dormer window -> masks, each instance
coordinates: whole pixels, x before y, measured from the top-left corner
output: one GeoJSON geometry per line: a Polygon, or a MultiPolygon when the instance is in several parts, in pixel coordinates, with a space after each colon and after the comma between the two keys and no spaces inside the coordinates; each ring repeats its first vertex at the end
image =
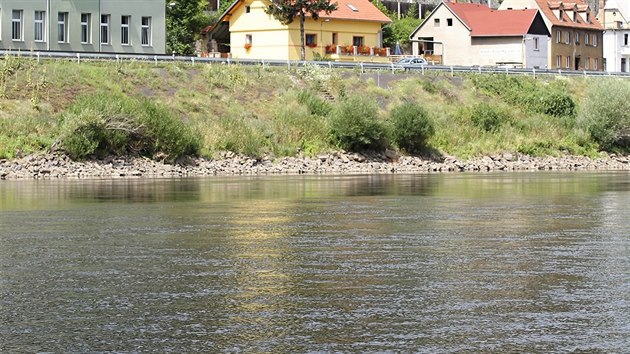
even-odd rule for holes
{"type": "Polygon", "coordinates": [[[588,12],[586,12],[586,22],[589,23],[591,22],[590,17],[590,13],[588,12]]]}
{"type": "Polygon", "coordinates": [[[352,4],[347,4],[348,7],[354,12],[358,12],[359,10],[352,4]]]}
{"type": "Polygon", "coordinates": [[[578,22],[578,16],[577,12],[573,12],[573,20],[574,22],[578,22]]]}
{"type": "Polygon", "coordinates": [[[562,8],[559,12],[558,18],[561,22],[563,18],[563,11],[562,8]]]}

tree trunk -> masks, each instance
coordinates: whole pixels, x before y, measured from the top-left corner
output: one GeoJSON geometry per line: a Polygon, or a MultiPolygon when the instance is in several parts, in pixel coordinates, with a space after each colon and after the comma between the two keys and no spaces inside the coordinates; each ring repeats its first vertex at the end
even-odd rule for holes
{"type": "Polygon", "coordinates": [[[301,60],[305,62],[305,35],[304,30],[305,14],[303,10],[301,10],[300,13],[300,33],[301,53],[301,60]]]}

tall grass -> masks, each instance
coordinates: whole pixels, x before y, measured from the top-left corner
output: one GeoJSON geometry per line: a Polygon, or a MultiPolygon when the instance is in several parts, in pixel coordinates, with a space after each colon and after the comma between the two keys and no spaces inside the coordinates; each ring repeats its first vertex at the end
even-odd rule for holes
{"type": "MultiPolygon", "coordinates": [[[[421,139],[425,147],[462,158],[506,151],[512,151],[538,155],[554,155],[565,153],[592,155],[599,149],[627,151],[622,143],[628,127],[625,112],[630,111],[623,99],[629,95],[627,83],[605,78],[597,80],[580,78],[556,79],[498,75],[464,75],[460,76],[375,73],[331,70],[317,67],[293,68],[212,64],[207,65],[175,64],[89,62],[45,61],[38,63],[29,59],[13,57],[0,61],[0,158],[12,158],[21,154],[48,150],[56,141],[77,146],[76,157],[100,156],[108,151],[122,154],[137,153],[149,156],[168,150],[171,157],[194,152],[209,156],[220,150],[229,150],[253,156],[291,156],[299,153],[311,155],[340,148],[352,150],[390,148],[390,127],[384,122],[406,101],[421,106],[430,118],[435,133],[421,139]],[[155,139],[150,142],[137,138],[140,130],[155,139]],[[127,117],[114,125],[115,118],[127,117]],[[101,103],[95,99],[106,93],[101,103]]],[[[403,137],[394,140],[398,149],[417,150],[406,143],[414,139],[403,137]]],[[[423,114],[413,112],[408,118],[411,123],[423,114]]],[[[411,133],[411,128],[400,128],[399,132],[411,133]]]]}

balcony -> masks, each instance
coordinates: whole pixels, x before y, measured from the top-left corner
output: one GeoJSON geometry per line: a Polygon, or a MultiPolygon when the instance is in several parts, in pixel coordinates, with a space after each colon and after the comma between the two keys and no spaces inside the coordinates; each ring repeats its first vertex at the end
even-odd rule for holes
{"type": "Polygon", "coordinates": [[[390,52],[390,48],[386,48],[363,46],[329,44],[325,46],[325,54],[329,56],[332,60],[339,61],[371,62],[389,62],[390,52]]]}

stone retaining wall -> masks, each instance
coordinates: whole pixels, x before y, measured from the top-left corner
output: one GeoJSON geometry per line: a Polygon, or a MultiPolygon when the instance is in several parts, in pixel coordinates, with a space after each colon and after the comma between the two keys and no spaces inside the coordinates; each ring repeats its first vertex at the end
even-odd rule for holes
{"type": "Polygon", "coordinates": [[[547,157],[541,158],[508,153],[462,161],[450,156],[438,161],[409,156],[401,156],[391,150],[383,153],[364,154],[339,152],[317,156],[313,158],[299,157],[287,157],[275,160],[250,158],[229,152],[220,153],[218,159],[186,158],[174,164],[169,164],[140,157],[109,158],[102,160],[77,162],[60,153],[33,155],[13,160],[0,160],[0,179],[95,178],[170,177],[226,175],[337,174],[373,174],[484,171],[593,170],[630,170],[630,156],[609,155],[596,159],[577,156],[547,157]]]}

